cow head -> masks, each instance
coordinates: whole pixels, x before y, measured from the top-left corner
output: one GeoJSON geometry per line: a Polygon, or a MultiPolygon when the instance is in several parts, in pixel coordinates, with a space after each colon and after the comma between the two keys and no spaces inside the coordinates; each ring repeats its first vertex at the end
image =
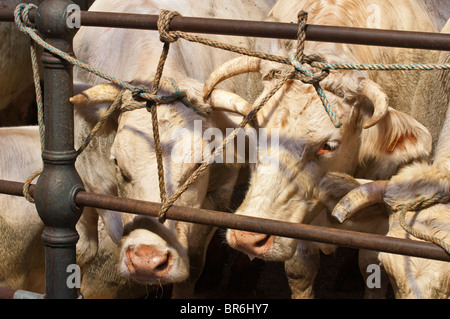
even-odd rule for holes
{"type": "MultiPolygon", "coordinates": [[[[116,243],[121,242],[119,268],[121,273],[125,276],[147,284],[158,283],[180,282],[186,279],[190,273],[188,255],[190,246],[189,238],[200,233],[196,225],[170,221],[160,224],[155,218],[122,214],[116,212],[102,211],[102,216],[109,234],[116,243]],[[124,222],[125,231],[122,236],[124,222]]],[[[145,108],[131,111],[126,111],[131,107],[139,106],[146,103],[134,100],[130,92],[125,92],[122,97],[121,111],[116,114],[114,128],[115,135],[107,154],[101,155],[110,159],[110,165],[115,167],[115,178],[118,196],[127,198],[157,202],[161,202],[151,115],[145,108]]],[[[207,143],[203,139],[203,133],[211,124],[210,118],[203,117],[179,101],[168,104],[160,104],[157,109],[166,187],[168,197],[174,194],[178,189],[198,167],[203,159],[203,151],[207,143]]],[[[112,104],[122,90],[117,85],[105,84],[90,88],[75,96],[70,100],[77,106],[96,105],[103,103],[112,104]]],[[[202,208],[208,190],[209,174],[208,170],[176,201],[175,205],[202,208]]],[[[205,112],[210,111],[211,106],[203,102],[201,91],[202,84],[191,80],[187,82],[180,81],[177,83],[181,91],[186,92],[186,99],[199,110],[205,112]]],[[[211,103],[220,109],[225,97],[226,102],[233,101],[236,108],[245,107],[248,103],[237,96],[221,90],[215,90],[211,103]]],[[[170,81],[162,80],[158,94],[169,95],[173,93],[173,87],[170,81]]],[[[132,83],[138,85],[149,85],[149,83],[132,83]]],[[[204,239],[201,244],[206,246],[204,239]]]]}
{"type": "MultiPolygon", "coordinates": [[[[388,98],[380,86],[366,78],[359,77],[347,73],[333,73],[321,83],[336,114],[342,123],[340,128],[335,127],[326,113],[313,87],[296,80],[290,80],[271,98],[258,115],[258,123],[260,127],[267,128],[267,135],[274,129],[279,129],[279,145],[275,148],[270,148],[259,158],[259,162],[253,167],[249,189],[243,202],[235,214],[299,223],[309,223],[316,215],[318,200],[318,185],[322,177],[328,172],[339,172],[351,174],[361,174],[357,177],[379,179],[392,175],[398,167],[414,158],[428,155],[431,148],[431,138],[426,128],[409,116],[388,107],[388,98]],[[262,161],[263,157],[271,157],[272,161],[262,161]]],[[[297,244],[297,240],[233,230],[227,230],[227,241],[233,247],[250,255],[271,260],[287,260],[293,255],[297,244]]],[[[245,72],[260,72],[266,86],[256,105],[274,85],[270,75],[275,65],[258,59],[245,57],[226,63],[212,74],[205,86],[205,97],[220,82],[231,76],[245,72]]]]}

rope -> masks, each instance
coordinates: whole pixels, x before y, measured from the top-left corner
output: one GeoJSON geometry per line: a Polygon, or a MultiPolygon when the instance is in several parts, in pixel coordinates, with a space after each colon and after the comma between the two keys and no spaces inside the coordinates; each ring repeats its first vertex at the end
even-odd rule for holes
{"type": "MultiPolygon", "coordinates": [[[[168,210],[175,202],[201,175],[213,162],[213,159],[217,156],[222,154],[223,150],[230,141],[240,132],[241,132],[248,123],[253,120],[256,115],[261,109],[278,91],[286,82],[294,77],[296,73],[296,69],[292,67],[282,71],[282,76],[281,80],[277,82],[270,92],[266,95],[256,107],[246,115],[238,126],[231,134],[226,137],[221,145],[215,149],[208,159],[202,163],[199,167],[171,197],[170,199],[164,202],[159,213],[159,220],[163,221],[168,210]]],[[[306,25],[305,15],[299,14],[299,29],[302,29],[302,25],[306,25]]],[[[300,36],[299,42],[304,42],[305,35],[304,28],[298,32],[300,36]]],[[[176,36],[182,37],[185,35],[176,31],[176,36]]],[[[303,56],[303,52],[301,51],[296,53],[299,56],[303,56]]],[[[299,44],[300,51],[303,45],[299,44]]],[[[168,25],[165,26],[168,30],[168,25]]]]}
{"type": "Polygon", "coordinates": [[[86,149],[90,142],[97,133],[100,130],[104,123],[111,114],[115,111],[119,109],[122,101],[123,94],[126,90],[122,90],[116,98],[112,105],[111,105],[103,116],[97,123],[88,135],[81,146],[80,146],[76,152],[77,152],[77,156],[79,155],[86,149]]]}
{"type": "MultiPolygon", "coordinates": [[[[159,16],[157,24],[160,35],[160,40],[164,43],[163,48],[158,65],[151,94],[156,94],[163,71],[165,63],[169,53],[170,43],[176,42],[177,38],[170,37],[170,36],[166,31],[172,19],[180,13],[175,12],[165,12],[159,16]]],[[[157,115],[157,103],[153,101],[147,101],[147,111],[151,112],[153,133],[157,163],[159,187],[160,191],[160,199],[163,204],[167,202],[167,194],[164,176],[165,176],[162,155],[162,149],[159,131],[159,123],[157,115]]],[[[160,212],[158,218],[161,223],[165,222],[165,217],[160,212]]]]}
{"type": "MultiPolygon", "coordinates": [[[[151,96],[151,89],[143,86],[136,87],[124,81],[122,81],[99,70],[87,64],[80,61],[66,53],[47,43],[36,33],[35,29],[30,27],[25,24],[25,21],[30,21],[26,15],[25,19],[23,16],[28,13],[30,9],[34,9],[37,7],[32,4],[26,4],[22,3],[17,6],[14,13],[15,17],[15,22],[19,29],[21,31],[27,35],[37,44],[53,54],[63,59],[73,65],[83,69],[97,76],[134,93],[136,95],[141,95],[143,99],[152,99],[158,102],[164,98],[156,95],[151,96]],[[24,19],[24,21],[20,20],[24,19]]],[[[162,104],[165,101],[161,101],[162,104]]]]}
{"type": "Polygon", "coordinates": [[[419,239],[427,241],[435,244],[443,248],[450,256],[450,245],[441,239],[421,233],[417,231],[411,226],[406,223],[406,213],[409,211],[419,211],[437,204],[444,204],[450,201],[450,193],[443,193],[435,195],[431,198],[420,198],[408,204],[404,205],[400,205],[394,208],[393,210],[400,213],[399,219],[402,227],[406,232],[419,239]]]}
{"type": "MultiPolygon", "coordinates": [[[[135,87],[88,65],[72,57],[68,54],[50,45],[37,35],[35,30],[31,27],[27,16],[30,9],[36,8],[36,5],[20,4],[15,9],[15,21],[19,29],[34,41],[34,46],[39,45],[68,62],[132,92],[133,98],[137,100],[146,101],[146,104],[138,107],[126,108],[122,111],[128,111],[145,107],[151,113],[157,160],[159,179],[160,196],[163,205],[158,215],[159,222],[164,222],[166,212],[186,189],[190,187],[201,174],[208,168],[215,156],[223,152],[223,148],[255,117],[257,113],[267,102],[288,80],[297,79],[314,86],[326,110],[336,127],[341,125],[330,105],[319,83],[328,75],[330,69],[358,69],[365,68],[373,70],[390,70],[399,68],[409,70],[419,69],[426,70],[438,69],[443,70],[450,69],[450,64],[420,65],[393,65],[389,66],[377,65],[329,64],[317,56],[307,56],[303,54],[306,35],[306,29],[307,13],[302,11],[298,14],[299,25],[297,47],[296,53],[288,58],[254,51],[187,34],[179,31],[169,31],[170,21],[180,13],[163,10],[158,20],[158,28],[160,39],[164,44],[152,88],[142,87],[135,87]],[[281,78],[259,104],[246,116],[235,130],[226,138],[221,146],[215,149],[208,160],[203,162],[200,166],[169,200],[165,188],[163,164],[156,107],[160,104],[169,103],[175,100],[180,100],[188,106],[193,107],[174,83],[176,91],[173,95],[166,97],[156,95],[163,71],[164,65],[169,52],[170,44],[178,40],[179,38],[213,47],[288,65],[290,66],[281,72],[281,78]],[[321,69],[321,73],[317,75],[304,65],[309,64],[312,68],[321,69]]],[[[108,116],[118,109],[122,98],[123,90],[104,116],[94,128],[78,151],[78,155],[86,148],[89,142],[105,121],[108,116]]],[[[28,193],[28,187],[32,179],[39,175],[42,170],[30,176],[28,186],[24,186],[24,195],[32,202],[32,197],[28,193]]],[[[43,121],[38,121],[41,133],[41,148],[44,148],[43,140],[44,125],[43,121]]],[[[37,96],[41,96],[41,90],[35,80],[37,96]]],[[[33,72],[37,72],[37,59],[34,59],[33,72]]]]}
{"type": "Polygon", "coordinates": [[[411,71],[420,71],[443,70],[450,70],[450,64],[386,64],[362,64],[340,63],[331,63],[317,62],[313,62],[312,65],[314,67],[325,70],[349,70],[384,71],[392,71],[396,70],[411,71]]]}
{"type": "MultiPolygon", "coordinates": [[[[26,4],[22,3],[17,6],[14,12],[15,22],[20,31],[28,35],[32,41],[31,49],[32,65],[38,110],[38,124],[40,133],[41,145],[41,151],[44,150],[44,137],[45,127],[43,119],[43,113],[42,90],[40,86],[39,69],[36,54],[36,45],[40,45],[53,54],[56,55],[70,63],[96,75],[123,88],[132,92],[134,98],[140,98],[154,105],[167,103],[178,99],[189,107],[193,105],[184,98],[185,94],[179,90],[178,86],[174,85],[176,92],[170,96],[164,96],[156,95],[161,76],[156,77],[151,89],[142,86],[138,87],[133,86],[126,82],[122,81],[88,65],[72,57],[68,54],[52,46],[39,37],[29,21],[28,15],[30,10],[38,7],[33,4],[26,4]]],[[[88,136],[82,146],[77,152],[79,154],[85,149],[95,134],[101,127],[109,115],[118,108],[122,95],[121,93],[113,106],[109,108],[105,116],[97,124],[88,136]]],[[[27,180],[24,185],[23,192],[25,198],[33,204],[34,200],[29,193],[29,187],[32,181],[42,173],[42,168],[32,174],[27,180]]],[[[159,73],[162,74],[162,67],[159,73]]]]}
{"type": "MultiPolygon", "coordinates": [[[[37,50],[37,44],[30,39],[30,51],[33,74],[33,83],[34,81],[36,99],[39,131],[41,143],[41,153],[44,149],[44,137],[45,131],[44,122],[43,105],[42,90],[40,84],[40,79],[38,61],[36,52],[37,50]]],[[[33,31],[33,26],[28,17],[30,9],[37,9],[37,6],[33,4],[28,5],[24,4],[19,4],[14,13],[15,22],[19,28],[29,31],[33,31]]],[[[42,173],[43,168],[33,172],[24,184],[23,192],[24,196],[29,202],[34,203],[34,200],[29,191],[29,186],[34,179],[42,173]]]]}

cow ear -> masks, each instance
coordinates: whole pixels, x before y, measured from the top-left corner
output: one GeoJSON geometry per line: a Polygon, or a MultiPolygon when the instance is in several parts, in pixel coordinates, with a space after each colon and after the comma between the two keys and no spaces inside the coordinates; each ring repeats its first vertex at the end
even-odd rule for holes
{"type": "Polygon", "coordinates": [[[412,117],[389,107],[388,114],[374,126],[370,128],[362,130],[359,157],[360,168],[357,175],[365,178],[374,179],[387,179],[399,169],[403,165],[413,160],[420,159],[425,159],[429,157],[432,149],[432,138],[430,133],[425,127],[412,117]]]}
{"type": "Polygon", "coordinates": [[[123,234],[123,225],[120,212],[109,210],[97,209],[99,214],[101,217],[105,226],[105,229],[110,237],[115,244],[119,245],[123,234]]]}

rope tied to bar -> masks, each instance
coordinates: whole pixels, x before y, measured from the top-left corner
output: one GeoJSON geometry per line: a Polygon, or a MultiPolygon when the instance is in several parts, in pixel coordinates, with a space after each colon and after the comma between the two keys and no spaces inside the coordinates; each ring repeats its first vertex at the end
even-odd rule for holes
{"type": "MultiPolygon", "coordinates": [[[[299,20],[298,47],[294,57],[293,67],[289,67],[281,72],[281,78],[272,89],[253,110],[248,113],[243,119],[236,129],[224,139],[222,145],[215,149],[208,160],[204,161],[177,191],[171,198],[163,202],[158,217],[161,223],[165,220],[165,216],[168,210],[174,203],[201,175],[213,162],[213,160],[216,156],[221,155],[225,147],[256,115],[278,91],[287,81],[295,77],[299,71],[306,82],[314,85],[330,117],[337,127],[341,125],[336,116],[331,110],[325,94],[320,86],[319,82],[327,76],[329,71],[323,71],[321,75],[316,76],[308,69],[302,66],[298,61],[298,57],[303,55],[304,44],[306,36],[305,30],[306,26],[307,12],[301,11],[298,16],[299,20]]],[[[190,37],[181,32],[172,31],[169,41],[179,37],[185,39],[190,37]]],[[[168,24],[157,28],[164,30],[168,30],[169,19],[163,18],[163,22],[168,24]]],[[[324,60],[316,56],[313,58],[305,57],[305,63],[315,60],[324,60]]],[[[213,41],[203,39],[200,41],[205,41],[210,42],[210,45],[214,47],[221,46],[213,41]]],[[[172,17],[176,16],[163,10],[162,14],[164,18],[167,16],[172,17]]],[[[246,50],[247,55],[254,55],[250,50],[246,50]]],[[[194,37],[196,43],[199,37],[194,37]]],[[[228,49],[234,51],[231,45],[228,49]]],[[[164,36],[160,38],[164,40],[164,36]]]]}
{"type": "Polygon", "coordinates": [[[160,37],[160,41],[166,43],[172,43],[177,41],[179,37],[177,33],[176,32],[172,32],[169,30],[170,26],[170,23],[173,18],[177,16],[181,16],[181,14],[175,11],[162,10],[160,13],[157,23],[158,30],[160,37]]]}
{"type": "MultiPolygon", "coordinates": [[[[319,83],[325,76],[329,69],[339,69],[339,65],[328,66],[323,59],[303,55],[304,42],[306,37],[305,33],[307,13],[299,13],[298,49],[295,55],[288,58],[254,51],[187,34],[179,31],[169,31],[170,21],[176,16],[181,15],[175,12],[162,11],[158,23],[158,29],[160,33],[160,40],[164,42],[163,51],[161,55],[152,89],[151,90],[134,87],[92,67],[51,46],[39,37],[34,30],[29,27],[24,26],[25,22],[20,21],[20,16],[27,15],[29,10],[37,7],[24,4],[16,7],[15,16],[17,15],[16,23],[20,30],[29,36],[37,44],[70,63],[122,87],[125,90],[133,91],[135,99],[142,99],[147,102],[145,106],[152,115],[152,120],[154,132],[155,144],[160,144],[156,107],[156,105],[166,103],[156,94],[162,74],[164,65],[169,51],[170,44],[180,38],[190,41],[241,54],[289,65],[291,67],[281,72],[281,78],[264,98],[242,121],[238,127],[224,141],[221,147],[216,148],[208,160],[203,162],[200,166],[169,200],[165,193],[164,177],[160,147],[157,151],[158,168],[162,206],[158,219],[163,223],[167,211],[184,191],[192,185],[195,181],[209,166],[216,155],[222,152],[225,145],[230,141],[255,117],[257,113],[278,90],[283,86],[285,82],[296,77],[303,78],[306,83],[314,85],[327,111],[335,124],[339,125],[338,120],[334,117],[325,95],[320,93],[321,89],[319,83]],[[301,65],[306,63],[315,69],[321,63],[322,74],[317,76],[310,70],[301,65]]],[[[122,98],[118,97],[111,107],[110,115],[114,111],[122,98]]],[[[186,99],[180,94],[177,98],[189,106],[186,99]]],[[[440,65],[441,69],[450,69],[450,64],[440,65]]],[[[428,70],[436,69],[438,65],[428,67],[428,70]]],[[[100,127],[104,121],[99,123],[100,127]]],[[[39,126],[43,128],[43,123],[39,126]]],[[[24,195],[26,191],[24,186],[24,195]]]]}
{"type": "Polygon", "coordinates": [[[323,105],[325,110],[336,128],[343,126],[334,112],[326,96],[324,91],[320,85],[320,81],[326,78],[329,74],[329,70],[322,69],[319,75],[315,75],[312,70],[312,61],[325,61],[323,58],[317,55],[313,56],[307,56],[303,54],[306,40],[306,28],[308,13],[304,11],[300,11],[298,14],[298,23],[299,25],[297,37],[298,37],[297,44],[297,48],[295,53],[289,56],[289,60],[291,64],[295,69],[295,70],[301,74],[300,80],[304,83],[313,85],[323,105]],[[305,66],[310,64],[311,68],[305,66]]]}
{"type": "MultiPolygon", "coordinates": [[[[30,53],[33,72],[33,79],[35,90],[37,109],[38,124],[41,143],[41,153],[44,149],[44,136],[45,132],[44,119],[43,102],[42,91],[40,82],[39,68],[37,54],[37,44],[30,38],[30,53]]],[[[22,4],[17,5],[14,15],[15,22],[19,29],[24,32],[33,30],[35,26],[29,21],[29,10],[38,8],[33,4],[22,4]]],[[[25,182],[23,190],[24,197],[30,202],[34,203],[34,200],[30,194],[29,187],[32,181],[42,173],[43,167],[33,173],[25,182]]]]}
{"type": "MultiPolygon", "coordinates": [[[[158,88],[162,75],[163,66],[168,53],[168,45],[164,48],[155,78],[151,89],[142,86],[135,87],[126,82],[121,81],[102,72],[78,60],[50,45],[38,36],[28,18],[29,11],[38,7],[33,4],[26,4],[22,3],[17,6],[14,13],[15,18],[15,22],[20,31],[28,35],[31,40],[31,51],[33,75],[36,93],[38,109],[38,124],[40,133],[41,147],[42,152],[44,149],[44,136],[45,128],[43,118],[43,106],[42,91],[40,84],[39,69],[36,52],[36,45],[40,45],[51,53],[60,57],[72,64],[97,75],[123,88],[123,91],[119,95],[103,117],[99,121],[87,137],[84,142],[77,151],[78,155],[86,148],[93,137],[100,129],[103,124],[112,113],[119,108],[122,99],[122,95],[125,90],[131,91],[134,98],[143,101],[147,101],[146,107],[148,111],[152,113],[152,119],[154,131],[158,131],[158,123],[155,105],[166,104],[178,100],[182,101],[187,107],[194,107],[186,98],[186,94],[180,90],[175,81],[171,80],[176,92],[169,96],[157,95],[158,88]]],[[[29,192],[29,188],[33,180],[41,174],[43,169],[41,168],[30,176],[24,184],[23,193],[25,198],[33,204],[34,200],[29,192]]],[[[159,172],[162,169],[162,160],[161,157],[158,161],[159,172]]],[[[165,189],[163,182],[160,178],[160,188],[165,189]]],[[[165,197],[165,191],[161,191],[162,201],[165,197]]],[[[156,134],[154,139],[159,141],[159,134],[156,134]]],[[[201,113],[199,109],[193,108],[197,113],[201,113]]],[[[132,108],[132,110],[144,107],[144,106],[132,108]]],[[[201,115],[205,116],[204,111],[201,115]]],[[[124,109],[126,111],[131,109],[124,109]]]]}
{"type": "Polygon", "coordinates": [[[441,204],[445,204],[450,202],[450,193],[440,193],[430,198],[426,198],[422,197],[414,201],[404,205],[400,205],[393,208],[393,212],[399,212],[399,218],[400,224],[405,231],[415,237],[419,239],[433,243],[439,246],[443,249],[450,255],[450,245],[443,240],[439,238],[425,234],[421,233],[416,230],[411,226],[406,223],[406,213],[409,211],[419,211],[430,207],[434,205],[441,204]]]}

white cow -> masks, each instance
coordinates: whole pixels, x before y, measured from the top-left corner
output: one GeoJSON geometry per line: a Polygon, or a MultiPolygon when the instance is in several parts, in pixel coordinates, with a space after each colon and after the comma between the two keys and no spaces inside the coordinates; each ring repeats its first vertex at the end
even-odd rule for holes
{"type": "MultiPolygon", "coordinates": [[[[450,71],[435,71],[422,74],[415,93],[411,113],[412,116],[427,127],[432,135],[433,139],[433,149],[435,149],[441,131],[445,120],[447,111],[446,107],[450,101],[450,71]]],[[[445,51],[441,52],[437,51],[432,51],[428,53],[428,60],[432,63],[450,63],[450,55],[445,51]]],[[[445,26],[442,28],[441,33],[450,33],[450,17],[445,26]]]]}
{"type": "MultiPolygon", "coordinates": [[[[372,178],[389,177],[403,165],[414,159],[428,157],[431,151],[431,136],[426,128],[410,116],[397,110],[410,112],[415,89],[420,74],[397,71],[392,73],[380,72],[373,73],[353,71],[333,72],[321,83],[332,106],[343,124],[341,128],[334,128],[313,87],[296,80],[287,82],[258,114],[258,126],[270,129],[279,129],[280,141],[278,148],[269,150],[269,155],[277,165],[273,167],[268,160],[255,165],[246,197],[236,214],[294,222],[311,223],[316,216],[319,194],[319,181],[328,172],[343,172],[362,178],[372,178]]],[[[296,22],[298,11],[303,10],[309,13],[308,23],[313,24],[420,31],[437,31],[434,21],[422,7],[420,1],[287,1],[279,0],[271,12],[270,19],[275,21],[296,22]],[[371,5],[373,10],[367,10],[371,5]]],[[[423,54],[418,50],[307,42],[305,48],[305,54],[321,54],[328,62],[380,63],[423,63],[423,54]]],[[[303,244],[297,248],[298,240],[232,230],[228,230],[227,239],[231,246],[248,254],[270,260],[289,260],[297,250],[315,255],[314,250],[303,244]]],[[[282,67],[253,58],[242,58],[225,64],[215,72],[205,86],[206,95],[216,84],[233,75],[243,72],[261,72],[264,80],[264,90],[257,102],[274,86],[270,70],[282,67]]]]}
{"type": "MultiPolygon", "coordinates": [[[[374,203],[384,203],[390,208],[410,203],[420,197],[431,197],[440,193],[450,193],[450,101],[449,72],[437,72],[422,76],[416,95],[414,108],[423,110],[427,107],[437,111],[441,118],[435,118],[436,124],[440,123],[442,117],[442,129],[438,140],[435,144],[436,148],[432,163],[415,163],[404,168],[387,182],[377,182],[355,189],[339,202],[332,213],[342,222],[355,218],[360,220],[358,210],[374,203]],[[444,102],[447,107],[443,113],[441,106],[444,102]]],[[[381,253],[379,259],[389,275],[397,298],[450,298],[450,264],[446,262],[381,253]]],[[[407,223],[419,232],[440,238],[449,243],[450,220],[448,216],[450,204],[439,204],[417,212],[411,212],[406,215],[407,223]]],[[[404,231],[399,222],[399,213],[390,213],[388,236],[416,239],[404,231]]],[[[443,62],[450,62],[450,53],[433,53],[443,62]]],[[[442,31],[450,33],[450,19],[442,31]]]]}
{"type": "MultiPolygon", "coordinates": [[[[44,247],[41,236],[45,226],[36,212],[35,206],[22,197],[0,194],[0,251],[2,258],[0,265],[0,286],[12,289],[21,289],[41,293],[45,293],[45,258],[44,247]]],[[[97,250],[97,233],[91,233],[93,224],[95,232],[98,215],[93,208],[85,207],[81,218],[77,225],[80,238],[77,244],[77,263],[82,269],[81,292],[85,298],[128,298],[144,296],[151,288],[129,282],[118,273],[116,265],[119,252],[119,247],[112,241],[99,220],[99,241],[97,250]]],[[[0,128],[0,144],[2,151],[0,155],[0,179],[22,182],[35,171],[42,167],[39,130],[36,126],[15,127],[0,128]]]]}
{"type": "MultiPolygon", "coordinates": [[[[214,231],[213,227],[168,221],[162,226],[153,218],[136,217],[126,226],[119,263],[122,274],[127,277],[147,284],[181,282],[174,289],[174,296],[189,296],[202,269],[206,247],[214,231]],[[173,237],[164,244],[152,231],[162,227],[173,237]]],[[[94,142],[96,149],[102,149],[99,159],[101,170],[96,165],[89,173],[93,176],[91,181],[85,181],[91,191],[156,202],[160,201],[150,114],[145,109],[116,114],[115,123],[104,130],[103,137],[94,142]],[[100,185],[94,181],[103,181],[100,185]]],[[[156,32],[107,28],[81,28],[74,40],[74,52],[78,58],[122,80],[130,81],[138,79],[148,84],[152,81],[162,45],[156,32]]],[[[201,135],[209,127],[231,127],[223,113],[215,112],[206,120],[180,102],[158,106],[167,193],[171,196],[198,166],[192,159],[192,151],[185,153],[181,162],[175,162],[171,155],[181,151],[186,144],[199,143],[201,149],[207,144],[199,134],[194,134],[195,122],[200,123],[201,135]],[[179,134],[181,128],[187,128],[187,132],[179,134]]],[[[225,100],[230,102],[237,108],[246,108],[248,104],[236,96],[231,96],[217,89],[211,101],[205,104],[201,95],[202,84],[215,67],[236,55],[180,40],[172,44],[169,56],[165,66],[164,76],[172,77],[197,107],[206,110],[212,105],[220,106],[225,100]]],[[[261,20],[267,14],[273,1],[260,2],[244,1],[218,1],[208,0],[191,3],[187,1],[159,1],[155,0],[139,1],[108,1],[98,0],[91,6],[90,11],[99,11],[156,14],[162,9],[175,10],[186,16],[213,17],[254,20],[261,20]]],[[[239,167],[233,166],[213,165],[175,204],[180,205],[222,210],[227,206],[239,167]]],[[[96,87],[86,93],[87,99],[74,98],[73,102],[80,105],[94,103],[99,100],[111,103],[120,90],[113,86],[96,87]]],[[[122,222],[117,214],[102,211],[106,227],[116,241],[122,236],[122,222]]],[[[232,91],[238,91],[249,98],[256,93],[251,90],[246,90],[249,77],[242,77],[225,87],[232,91]]],[[[91,84],[103,82],[87,72],[75,70],[75,80],[91,84]]],[[[227,42],[246,47],[253,47],[253,41],[246,38],[227,38],[227,42]]],[[[162,94],[173,90],[172,86],[163,80],[162,94]]],[[[90,156],[86,156],[82,167],[89,169],[90,156]]],[[[125,106],[135,103],[127,94],[125,106]]]]}
{"type": "MultiPolygon", "coordinates": [[[[2,258],[0,265],[0,285],[14,289],[24,289],[40,292],[43,284],[44,254],[44,247],[40,238],[44,227],[35,209],[34,205],[28,202],[23,198],[0,194],[0,250],[2,258]]],[[[42,165],[40,154],[39,134],[36,128],[32,127],[18,130],[14,128],[0,128],[0,135],[0,179],[22,182],[33,172],[39,169],[42,165]]]]}
{"type": "MultiPolygon", "coordinates": [[[[401,170],[387,182],[376,182],[364,185],[352,191],[338,203],[334,209],[333,214],[342,222],[354,219],[361,220],[357,211],[374,204],[385,203],[390,208],[408,204],[420,197],[430,198],[438,194],[449,194],[450,190],[450,154],[449,150],[450,126],[450,103],[449,105],[446,122],[439,141],[436,157],[432,164],[422,163],[416,163],[406,167],[401,170]]],[[[450,264],[446,262],[406,256],[395,255],[383,252],[379,254],[379,259],[389,276],[397,298],[450,298],[450,264]]],[[[414,212],[406,213],[406,223],[420,233],[436,237],[448,243],[450,230],[450,221],[448,214],[450,207],[450,203],[442,203],[414,212]]],[[[418,240],[404,231],[399,222],[399,212],[391,213],[387,236],[418,240]]]]}
{"type": "MultiPolygon", "coordinates": [[[[445,71],[438,71],[422,74],[415,95],[411,113],[432,130],[435,153],[432,158],[436,158],[434,166],[418,163],[404,169],[391,179],[391,183],[387,188],[390,192],[385,195],[385,199],[393,206],[406,203],[407,199],[411,201],[418,196],[409,194],[428,194],[432,197],[435,193],[448,191],[448,172],[448,167],[443,166],[448,159],[449,149],[448,137],[450,114],[448,108],[450,95],[449,78],[450,73],[445,71]],[[420,176],[420,181],[428,180],[425,186],[415,179],[420,176]],[[399,185],[409,185],[407,189],[399,185]],[[440,166],[440,170],[433,167],[440,166]]],[[[396,256],[391,254],[361,251],[360,256],[361,273],[367,276],[366,268],[368,264],[381,262],[388,273],[397,298],[440,298],[448,296],[448,279],[446,275],[449,267],[443,262],[396,256]],[[427,262],[427,271],[418,269],[427,262]],[[433,271],[437,279],[429,280],[433,271]],[[406,276],[406,270],[415,275],[406,276]]],[[[330,227],[374,233],[402,238],[406,236],[398,221],[398,214],[393,215],[389,221],[386,207],[374,206],[365,207],[352,218],[350,213],[362,207],[367,194],[375,192],[375,196],[370,198],[372,203],[382,201],[382,194],[386,193],[386,183],[376,183],[365,185],[351,193],[336,206],[334,213],[341,221],[346,220],[344,224],[337,224],[330,219],[319,221],[320,224],[330,227]]],[[[348,176],[344,177],[332,174],[324,177],[320,184],[320,191],[323,197],[322,202],[327,205],[329,213],[331,212],[339,197],[357,185],[357,181],[348,176]]],[[[447,226],[444,210],[448,210],[444,204],[433,209],[428,209],[420,212],[420,217],[413,225],[426,233],[431,233],[424,225],[434,218],[439,221],[436,225],[438,234],[447,226]]],[[[450,55],[446,52],[436,52],[430,52],[430,61],[437,63],[449,63],[450,55]]],[[[366,287],[366,297],[380,297],[384,290],[371,290],[366,287]]],[[[448,22],[441,32],[450,32],[450,22],[448,22]]],[[[384,288],[388,281],[383,278],[381,282],[384,288]]],[[[364,206],[369,205],[365,201],[364,206]]]]}
{"type": "MultiPolygon", "coordinates": [[[[307,214],[312,211],[316,201],[315,187],[327,171],[338,171],[368,178],[379,176],[390,176],[400,166],[415,158],[427,157],[431,150],[431,137],[426,128],[406,114],[392,109],[388,105],[398,106],[405,103],[398,95],[391,96],[377,84],[358,72],[335,72],[321,83],[331,104],[343,124],[339,130],[333,126],[313,88],[298,81],[289,81],[265,106],[257,119],[260,127],[280,129],[280,146],[270,155],[278,160],[278,167],[262,164],[256,165],[251,178],[250,189],[237,214],[257,216],[295,222],[309,222],[314,217],[307,214]]],[[[351,26],[364,26],[367,22],[366,1],[345,2],[345,6],[324,1],[304,1],[290,2],[278,1],[271,14],[279,20],[291,21],[293,13],[300,8],[310,12],[309,23],[351,26]]],[[[390,49],[363,47],[354,48],[347,45],[316,43],[306,43],[305,53],[320,52],[328,61],[379,62],[393,62],[394,56],[388,54],[390,49]]],[[[296,241],[278,238],[267,238],[263,235],[249,237],[240,232],[228,231],[228,239],[233,246],[240,245],[255,255],[263,255],[270,259],[288,259],[295,251],[296,241]]],[[[417,7],[410,1],[402,6],[395,2],[384,1],[379,3],[384,28],[413,29],[417,27],[416,22],[421,20],[421,27],[427,30],[434,30],[427,13],[417,7]],[[401,14],[408,18],[399,20],[401,14]]],[[[235,64],[236,69],[230,70],[229,65],[224,65],[228,72],[258,71],[267,75],[274,65],[253,59],[246,59],[248,65],[235,64]]],[[[223,69],[218,69],[219,76],[213,75],[205,87],[207,92],[217,83],[217,79],[223,79],[223,69]]],[[[265,90],[261,96],[271,88],[272,81],[265,81],[265,90]]],[[[391,83],[382,83],[395,85],[401,81],[400,77],[391,83]]],[[[378,77],[385,75],[390,78],[388,73],[378,73],[378,77]]],[[[401,59],[406,53],[395,57],[401,59]]],[[[409,62],[415,57],[407,56],[409,62]]],[[[411,54],[417,54],[413,49],[411,54]]]]}

